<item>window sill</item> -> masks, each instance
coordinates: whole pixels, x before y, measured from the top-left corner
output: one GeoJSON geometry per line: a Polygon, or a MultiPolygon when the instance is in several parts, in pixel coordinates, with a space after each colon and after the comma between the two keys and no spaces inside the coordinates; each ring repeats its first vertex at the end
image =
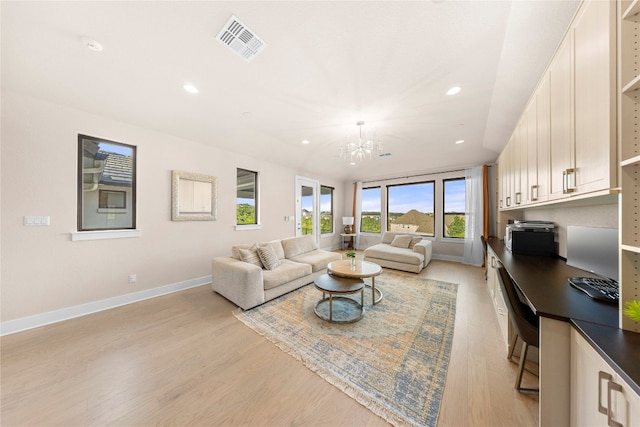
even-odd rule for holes
{"type": "Polygon", "coordinates": [[[74,241],[103,240],[101,239],[133,238],[141,237],[141,230],[136,229],[134,230],[107,230],[91,231],[71,232],[71,240],[74,241]]]}
{"type": "Polygon", "coordinates": [[[235,228],[236,231],[253,230],[257,230],[262,229],[262,228],[261,224],[248,224],[246,225],[236,225],[235,228]]]}
{"type": "Polygon", "coordinates": [[[464,243],[465,239],[463,238],[442,238],[441,242],[452,243],[464,243]]]}

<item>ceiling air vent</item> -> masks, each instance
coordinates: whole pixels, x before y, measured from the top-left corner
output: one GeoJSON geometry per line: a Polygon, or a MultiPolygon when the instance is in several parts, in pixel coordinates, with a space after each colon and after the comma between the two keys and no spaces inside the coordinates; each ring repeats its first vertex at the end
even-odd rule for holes
{"type": "Polygon", "coordinates": [[[217,39],[237,54],[241,56],[246,62],[251,62],[256,55],[266,46],[265,42],[257,36],[243,23],[236,17],[232,15],[225,25],[219,33],[217,39]]]}

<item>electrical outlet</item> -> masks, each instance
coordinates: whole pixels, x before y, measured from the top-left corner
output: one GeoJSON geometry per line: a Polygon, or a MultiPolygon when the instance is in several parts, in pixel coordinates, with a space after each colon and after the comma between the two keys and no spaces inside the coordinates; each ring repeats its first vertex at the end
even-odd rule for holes
{"type": "Polygon", "coordinates": [[[129,276],[129,284],[132,284],[137,282],[137,276],[136,274],[132,274],[130,275],[129,276]]]}

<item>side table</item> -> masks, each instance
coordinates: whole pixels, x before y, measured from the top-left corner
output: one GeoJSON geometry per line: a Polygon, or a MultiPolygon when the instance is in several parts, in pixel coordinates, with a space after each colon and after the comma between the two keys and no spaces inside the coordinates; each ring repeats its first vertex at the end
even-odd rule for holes
{"type": "Polygon", "coordinates": [[[341,242],[342,250],[349,249],[353,249],[353,239],[354,239],[356,235],[355,233],[351,234],[342,233],[340,234],[341,238],[341,242]]]}

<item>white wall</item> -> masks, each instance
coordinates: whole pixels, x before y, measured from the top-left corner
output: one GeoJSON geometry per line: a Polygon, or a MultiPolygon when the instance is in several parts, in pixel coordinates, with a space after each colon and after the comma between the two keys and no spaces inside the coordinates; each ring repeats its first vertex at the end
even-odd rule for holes
{"type": "Polygon", "coordinates": [[[572,205],[564,203],[548,206],[536,208],[530,208],[523,211],[523,219],[528,220],[540,220],[551,221],[556,224],[555,234],[555,238],[558,245],[558,254],[566,259],[567,253],[567,225],[576,226],[618,228],[618,208],[617,195],[611,195],[611,196],[596,198],[592,200],[585,200],[582,205],[572,205]]]}
{"type": "MultiPolygon", "coordinates": [[[[310,175],[302,171],[219,150],[210,146],[174,137],[11,92],[2,91],[1,221],[1,318],[3,322],[192,280],[210,275],[210,262],[213,257],[228,255],[233,244],[270,240],[295,235],[294,221],[285,221],[283,217],[295,214],[294,191],[294,175],[310,175]],[[70,233],[76,231],[77,133],[109,139],[137,146],[137,224],[143,236],[134,238],[71,242],[70,233]],[[171,170],[176,170],[216,176],[218,180],[218,221],[171,222],[171,170]],[[238,167],[260,172],[261,230],[234,231],[236,172],[238,167]],[[51,217],[51,226],[23,227],[24,215],[46,215],[51,217]],[[128,275],[136,273],[138,283],[128,284],[128,275]]],[[[335,208],[338,219],[343,209],[342,182],[311,175],[321,183],[335,188],[335,208]]],[[[320,240],[322,248],[338,248],[341,240],[337,234],[320,240]]],[[[337,233],[342,225],[336,220],[337,233]]]]}

